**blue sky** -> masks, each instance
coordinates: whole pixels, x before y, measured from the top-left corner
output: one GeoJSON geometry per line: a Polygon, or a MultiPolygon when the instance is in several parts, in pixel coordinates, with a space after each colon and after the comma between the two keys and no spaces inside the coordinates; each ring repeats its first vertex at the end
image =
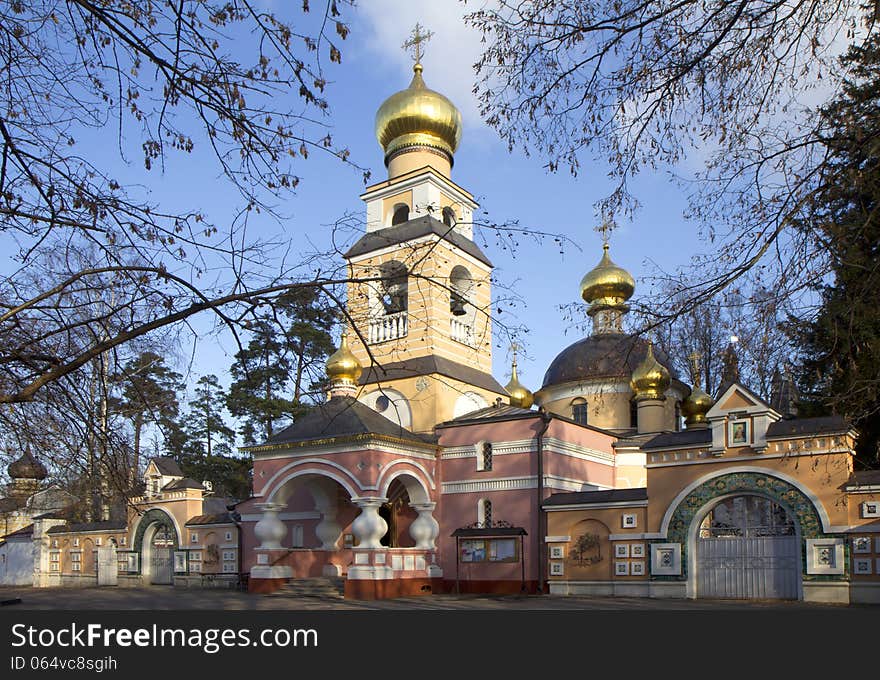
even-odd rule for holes
{"type": "MultiPolygon", "coordinates": [[[[509,153],[497,134],[479,119],[475,97],[470,93],[474,80],[472,65],[479,57],[479,36],[460,19],[473,5],[464,6],[457,0],[370,0],[346,14],[352,31],[343,45],[342,65],[328,64],[330,120],[335,141],[350,148],[354,161],[371,169],[373,182],[386,178],[381,149],[374,136],[374,113],[387,96],[409,85],[413,60],[400,48],[417,21],[435,33],[423,58],[426,85],[448,96],[461,109],[465,121],[462,141],[456,156],[452,179],[473,193],[493,222],[519,220],[521,227],[562,235],[571,240],[562,253],[552,238],[539,243],[524,236],[515,252],[498,248],[490,233],[485,250],[495,265],[498,279],[521,296],[523,304],[508,311],[507,320],[531,329],[522,339],[526,355],[520,359],[519,377],[531,390],[539,389],[546,368],[558,352],[584,334],[565,320],[559,305],[577,301],[580,278],[600,260],[602,240],[594,230],[598,220],[592,205],[609,189],[606,166],[599,159],[585,165],[576,179],[565,172],[547,173],[539,156],[527,157],[521,152],[509,153]]],[[[664,173],[640,176],[633,185],[643,206],[631,222],[620,222],[612,240],[612,258],[637,278],[646,270],[648,256],[667,270],[685,263],[697,249],[696,228],[683,220],[684,196],[664,173]]],[[[281,224],[267,222],[261,227],[274,238],[291,239],[294,249],[329,246],[329,224],[346,212],[364,213],[358,196],[364,187],[360,175],[330,158],[312,157],[302,169],[302,181],[294,198],[281,209],[290,217],[281,224]]],[[[195,372],[217,372],[222,378],[235,350],[231,342],[203,339],[195,372]]],[[[509,376],[509,356],[506,340],[496,336],[494,375],[504,384],[509,376]]]]}
{"type": "MultiPolygon", "coordinates": [[[[579,279],[600,260],[601,246],[593,204],[609,190],[607,169],[600,159],[584,159],[579,177],[545,171],[540,155],[529,158],[521,152],[510,153],[497,135],[480,120],[472,90],[480,45],[479,36],[462,21],[463,14],[478,7],[472,2],[463,5],[459,0],[368,0],[343,11],[352,33],[342,44],[342,65],[325,62],[330,113],[326,120],[337,144],[350,148],[353,162],[371,169],[373,182],[386,178],[382,151],[374,136],[374,114],[385,98],[408,85],[412,74],[412,58],[401,47],[417,21],[434,32],[423,59],[426,84],[449,97],[462,111],[465,127],[452,174],[453,180],[474,194],[493,222],[519,221],[521,227],[562,235],[569,240],[562,253],[552,238],[538,243],[524,236],[515,251],[499,248],[491,234],[484,250],[495,264],[498,281],[514,290],[523,304],[505,310],[504,320],[531,329],[521,339],[525,355],[520,357],[519,377],[530,389],[538,389],[548,365],[557,353],[584,334],[565,319],[558,306],[578,301],[579,279]]],[[[141,184],[154,203],[169,210],[201,209],[222,229],[237,211],[236,198],[219,182],[216,161],[208,153],[174,154],[164,169],[144,173],[138,129],[127,121],[123,150],[108,142],[117,134],[113,119],[104,130],[83,131],[76,140],[83,153],[104,163],[123,184],[141,184]]],[[[297,169],[303,178],[294,195],[277,207],[285,216],[280,222],[260,215],[250,225],[250,234],[290,244],[290,261],[306,253],[330,249],[332,223],[348,212],[363,215],[364,207],[358,197],[364,187],[360,173],[327,155],[314,154],[297,169]]],[[[632,186],[643,206],[631,222],[621,221],[612,239],[612,258],[638,279],[647,271],[648,257],[668,271],[685,263],[697,249],[696,228],[683,220],[684,197],[666,174],[658,173],[638,177],[632,186]]],[[[212,372],[228,385],[228,369],[237,348],[229,337],[210,333],[216,319],[207,313],[191,322],[198,335],[194,349],[182,341],[179,351],[193,378],[212,372]]],[[[507,382],[510,369],[507,339],[496,337],[494,374],[502,384],[507,382]]],[[[264,0],[264,4],[273,9],[284,8],[283,2],[264,0]]],[[[16,249],[6,248],[8,258],[16,249]]]]}

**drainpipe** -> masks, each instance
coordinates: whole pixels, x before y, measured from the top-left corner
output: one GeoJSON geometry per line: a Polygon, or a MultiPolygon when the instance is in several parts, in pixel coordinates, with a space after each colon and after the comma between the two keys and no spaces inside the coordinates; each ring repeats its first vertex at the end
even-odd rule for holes
{"type": "Polygon", "coordinates": [[[237,503],[226,507],[229,511],[231,519],[236,527],[237,541],[237,581],[236,588],[241,589],[242,582],[243,542],[243,533],[240,514],[236,509],[237,503]]]}
{"type": "Polygon", "coordinates": [[[544,590],[546,565],[545,560],[545,550],[543,544],[545,531],[545,519],[542,507],[544,492],[543,438],[549,427],[552,416],[541,406],[538,411],[543,425],[536,436],[537,450],[537,474],[538,478],[537,489],[537,498],[538,528],[536,540],[538,561],[538,593],[543,594],[544,590]]]}

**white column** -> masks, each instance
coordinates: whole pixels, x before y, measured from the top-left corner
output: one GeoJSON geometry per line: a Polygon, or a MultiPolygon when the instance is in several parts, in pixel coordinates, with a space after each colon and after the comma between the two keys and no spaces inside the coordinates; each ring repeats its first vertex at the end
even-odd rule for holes
{"type": "Polygon", "coordinates": [[[435,540],[439,535],[439,524],[433,516],[433,511],[437,504],[433,502],[425,502],[423,503],[410,503],[410,507],[414,509],[419,513],[417,518],[413,521],[410,527],[410,535],[415,540],[416,548],[431,550],[435,549],[435,540]]]}
{"type": "Polygon", "coordinates": [[[315,528],[316,535],[322,543],[322,549],[330,551],[338,550],[338,543],[342,533],[342,529],[336,520],[338,509],[335,503],[328,502],[317,505],[317,510],[322,514],[322,518],[315,528]]]}
{"type": "Polygon", "coordinates": [[[286,536],[286,528],[283,522],[278,517],[279,511],[286,505],[278,503],[263,503],[255,506],[262,510],[262,517],[256,524],[254,528],[255,535],[261,542],[257,549],[264,550],[278,550],[282,549],[280,541],[286,536]]]}
{"type": "Polygon", "coordinates": [[[357,547],[363,549],[381,549],[380,539],[384,536],[388,528],[386,521],[378,514],[378,510],[388,499],[381,497],[356,497],[351,500],[360,508],[361,512],[352,523],[352,530],[356,539],[357,547]]]}

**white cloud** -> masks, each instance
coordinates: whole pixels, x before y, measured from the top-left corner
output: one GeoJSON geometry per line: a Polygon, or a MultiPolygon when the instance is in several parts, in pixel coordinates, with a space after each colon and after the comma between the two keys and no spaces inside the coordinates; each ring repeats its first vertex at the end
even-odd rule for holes
{"type": "Polygon", "coordinates": [[[471,92],[474,81],[473,65],[480,57],[480,34],[464,23],[463,16],[475,8],[463,4],[458,0],[367,0],[357,5],[357,13],[362,24],[360,37],[370,56],[376,59],[380,67],[392,67],[399,75],[400,90],[407,85],[412,74],[412,59],[410,53],[401,49],[417,22],[432,32],[433,36],[427,44],[422,62],[424,66],[424,79],[429,87],[447,96],[461,111],[466,129],[486,129],[479,116],[477,100],[471,92]]]}

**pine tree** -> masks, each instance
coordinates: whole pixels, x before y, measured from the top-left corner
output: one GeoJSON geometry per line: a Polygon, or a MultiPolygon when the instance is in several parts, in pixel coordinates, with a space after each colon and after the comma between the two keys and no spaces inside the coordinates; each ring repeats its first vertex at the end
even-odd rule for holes
{"type": "Polygon", "coordinates": [[[178,391],[181,387],[182,379],[180,375],[166,366],[163,357],[153,352],[147,351],[125,364],[115,380],[122,385],[122,394],[116,407],[120,413],[131,421],[133,430],[133,459],[131,465],[131,477],[136,480],[139,476],[141,439],[144,428],[150,424],[155,424],[164,430],[168,423],[176,421],[179,410],[178,391]]]}
{"type": "Polygon", "coordinates": [[[805,358],[798,378],[802,391],[809,396],[804,412],[832,411],[846,415],[860,433],[856,454],[863,463],[877,465],[880,452],[880,224],[877,217],[880,204],[880,39],[876,35],[863,47],[851,48],[842,61],[849,74],[840,98],[822,111],[826,129],[824,141],[829,161],[810,218],[800,228],[811,229],[830,255],[833,280],[820,287],[821,307],[815,320],[800,326],[805,358]]]}
{"type": "Polygon", "coordinates": [[[226,398],[226,404],[230,414],[244,420],[239,430],[246,444],[256,444],[258,439],[264,440],[272,435],[277,421],[286,417],[291,417],[300,410],[295,400],[285,397],[289,387],[291,365],[286,345],[276,326],[266,320],[261,320],[254,326],[248,346],[237,353],[230,371],[233,380],[226,398]]]}
{"type": "Polygon", "coordinates": [[[325,359],[334,349],[331,333],[336,315],[312,289],[298,289],[284,296],[276,307],[277,317],[259,319],[252,328],[252,336],[246,348],[238,352],[230,371],[232,379],[226,403],[230,413],[243,420],[239,430],[246,444],[255,444],[267,440],[276,430],[281,421],[294,419],[306,410],[312,386],[322,377],[325,359]]]}
{"type": "Polygon", "coordinates": [[[181,455],[205,456],[209,458],[220,455],[231,455],[235,442],[235,433],[226,423],[222,413],[225,402],[225,393],[216,375],[210,374],[201,377],[196,383],[195,392],[195,399],[189,402],[189,412],[184,422],[184,427],[189,439],[189,444],[181,455]]]}

